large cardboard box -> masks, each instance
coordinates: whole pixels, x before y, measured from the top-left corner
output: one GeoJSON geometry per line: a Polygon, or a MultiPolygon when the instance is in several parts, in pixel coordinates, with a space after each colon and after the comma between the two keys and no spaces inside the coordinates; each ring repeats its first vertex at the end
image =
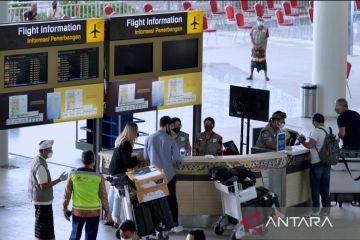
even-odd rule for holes
{"type": "Polygon", "coordinates": [[[169,194],[168,188],[166,184],[162,184],[142,191],[137,191],[137,198],[139,203],[147,202],[150,201],[164,197],[168,196],[169,194]]]}
{"type": "Polygon", "coordinates": [[[154,188],[155,187],[165,185],[166,187],[167,181],[166,176],[163,170],[161,170],[156,167],[152,165],[146,167],[137,169],[135,170],[129,171],[126,173],[129,178],[135,183],[136,189],[138,191],[143,191],[154,188]]]}

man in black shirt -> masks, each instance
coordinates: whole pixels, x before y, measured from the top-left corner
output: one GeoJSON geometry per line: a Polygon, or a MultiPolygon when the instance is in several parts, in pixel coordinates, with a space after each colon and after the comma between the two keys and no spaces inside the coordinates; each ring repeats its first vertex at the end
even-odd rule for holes
{"type": "Polygon", "coordinates": [[[343,143],[342,148],[352,150],[360,150],[360,116],[358,112],[354,111],[348,109],[348,104],[345,98],[339,98],[336,102],[335,112],[341,115],[337,118],[337,122],[339,129],[338,137],[342,139],[343,143]]]}

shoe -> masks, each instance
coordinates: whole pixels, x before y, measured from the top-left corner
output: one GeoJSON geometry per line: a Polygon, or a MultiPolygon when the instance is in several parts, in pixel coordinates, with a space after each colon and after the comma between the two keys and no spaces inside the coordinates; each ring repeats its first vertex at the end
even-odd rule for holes
{"type": "Polygon", "coordinates": [[[267,81],[270,81],[269,77],[265,77],[266,82],[267,81]]]}
{"type": "Polygon", "coordinates": [[[114,224],[114,222],[112,221],[108,221],[103,223],[105,224],[103,225],[110,226],[112,227],[114,224]]]}
{"type": "Polygon", "coordinates": [[[179,225],[177,226],[176,226],[170,230],[173,231],[171,232],[177,233],[181,232],[185,229],[181,226],[179,225]]]}
{"type": "Polygon", "coordinates": [[[324,217],[328,217],[330,213],[329,210],[324,210],[322,209],[319,214],[319,216],[324,217]]]}
{"type": "Polygon", "coordinates": [[[118,229],[120,225],[119,223],[114,223],[113,226],[113,228],[118,229]]]}
{"type": "Polygon", "coordinates": [[[305,215],[305,218],[316,217],[320,217],[319,213],[317,212],[312,212],[311,214],[307,215],[305,215]]]}
{"type": "Polygon", "coordinates": [[[253,80],[253,78],[254,77],[250,76],[245,79],[247,80],[253,80]]]}

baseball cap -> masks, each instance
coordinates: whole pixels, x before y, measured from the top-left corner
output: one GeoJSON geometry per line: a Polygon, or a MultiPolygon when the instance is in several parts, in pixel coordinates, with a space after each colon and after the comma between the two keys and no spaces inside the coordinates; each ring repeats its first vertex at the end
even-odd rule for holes
{"type": "Polygon", "coordinates": [[[40,142],[39,145],[39,150],[47,149],[52,147],[54,143],[54,140],[44,140],[40,142]]]}

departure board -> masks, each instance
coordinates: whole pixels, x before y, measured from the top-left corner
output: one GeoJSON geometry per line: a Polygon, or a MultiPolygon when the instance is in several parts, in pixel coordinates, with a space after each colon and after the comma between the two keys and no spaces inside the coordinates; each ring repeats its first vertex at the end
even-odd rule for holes
{"type": "Polygon", "coordinates": [[[73,50],[58,51],[58,81],[60,82],[80,80],[90,79],[94,78],[98,78],[99,58],[99,52],[97,47],[92,48],[80,49],[73,50]]]}
{"type": "Polygon", "coordinates": [[[41,53],[35,53],[18,55],[4,56],[4,87],[7,88],[13,87],[33,85],[42,84],[46,84],[48,76],[47,77],[48,69],[48,54],[45,52],[41,53]]]}

